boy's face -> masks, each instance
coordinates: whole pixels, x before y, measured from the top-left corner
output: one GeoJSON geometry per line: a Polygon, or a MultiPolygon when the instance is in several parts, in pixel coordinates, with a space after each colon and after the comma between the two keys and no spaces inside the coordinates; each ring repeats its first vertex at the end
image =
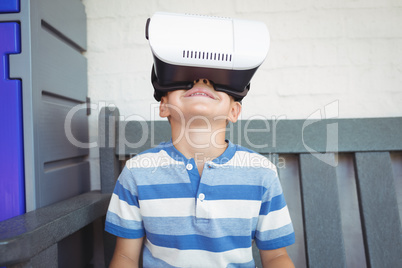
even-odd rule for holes
{"type": "Polygon", "coordinates": [[[214,88],[208,79],[201,79],[194,81],[194,86],[188,90],[177,90],[168,92],[166,96],[162,97],[160,105],[160,117],[167,117],[171,120],[180,120],[185,119],[189,120],[200,119],[204,119],[217,121],[224,120],[228,120],[232,122],[236,122],[241,110],[241,105],[239,102],[235,102],[228,94],[219,91],[215,91],[214,88]]]}

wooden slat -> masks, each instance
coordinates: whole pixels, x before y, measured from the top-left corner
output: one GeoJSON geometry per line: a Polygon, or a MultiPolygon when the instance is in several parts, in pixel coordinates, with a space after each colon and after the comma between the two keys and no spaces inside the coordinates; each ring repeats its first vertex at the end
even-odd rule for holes
{"type": "Polygon", "coordinates": [[[297,268],[302,268],[307,267],[306,260],[305,241],[304,234],[303,213],[301,201],[300,172],[299,174],[299,159],[297,155],[280,155],[275,163],[278,169],[279,176],[286,202],[287,203],[295,232],[296,239],[295,243],[287,248],[288,253],[297,268]]]}
{"type": "Polygon", "coordinates": [[[390,155],[393,168],[393,172],[395,181],[396,194],[397,198],[399,213],[400,218],[402,223],[402,152],[399,152],[395,153],[391,153],[390,155]]]}
{"type": "Polygon", "coordinates": [[[88,130],[89,132],[88,119],[86,113],[86,109],[77,110],[71,118],[68,118],[69,112],[76,106],[80,104],[79,102],[67,99],[61,96],[51,95],[42,91],[40,111],[40,118],[37,123],[39,125],[40,133],[37,138],[38,139],[40,148],[38,154],[40,154],[42,163],[44,163],[71,158],[82,157],[86,156],[90,153],[88,147],[80,146],[78,145],[88,145],[89,139],[88,130]]]}
{"type": "Polygon", "coordinates": [[[99,115],[98,132],[99,139],[98,142],[99,149],[100,163],[100,173],[101,185],[102,193],[111,193],[113,192],[116,180],[120,172],[120,168],[118,156],[116,156],[116,140],[118,136],[119,117],[119,113],[118,109],[112,109],[108,107],[103,107],[99,115]]]}
{"type": "Polygon", "coordinates": [[[46,79],[42,79],[39,81],[34,81],[38,84],[32,84],[36,91],[37,90],[49,92],[57,95],[66,97],[85,103],[88,92],[87,65],[87,60],[81,53],[45,30],[41,29],[38,35],[38,45],[33,47],[36,52],[34,59],[37,65],[34,73],[41,77],[46,77],[46,79]]]}
{"type": "Polygon", "coordinates": [[[40,192],[39,199],[41,206],[46,206],[86,192],[90,191],[90,165],[88,161],[84,161],[76,163],[66,163],[62,165],[59,165],[54,169],[49,170],[43,173],[40,185],[40,192]],[[63,189],[63,191],[55,191],[55,189],[63,189]]]}
{"type": "Polygon", "coordinates": [[[365,239],[366,254],[370,267],[400,267],[402,260],[402,241],[401,224],[398,211],[398,208],[390,156],[388,152],[371,152],[367,153],[355,153],[355,161],[357,177],[357,183],[360,201],[363,225],[363,231],[365,239]]]}
{"type": "Polygon", "coordinates": [[[129,121],[127,122],[123,121],[119,123],[119,135],[118,144],[116,149],[118,155],[126,155],[137,154],[143,151],[156,146],[161,142],[165,141],[169,141],[171,138],[171,130],[168,121],[129,121]]]}
{"type": "MultiPolygon", "coordinates": [[[[234,143],[239,144],[263,154],[276,153],[283,153],[348,152],[381,151],[402,151],[402,137],[399,133],[402,128],[402,116],[394,118],[373,118],[351,119],[332,119],[316,121],[302,120],[240,120],[237,124],[228,124],[226,137],[234,143]]],[[[127,155],[137,153],[156,145],[161,141],[170,140],[170,127],[168,121],[139,122],[131,121],[129,122],[121,122],[121,134],[120,139],[123,143],[117,151],[118,155],[127,155]]]]}
{"type": "Polygon", "coordinates": [[[300,154],[300,163],[302,194],[303,209],[304,211],[305,235],[308,267],[345,267],[346,263],[342,233],[341,217],[335,168],[321,161],[312,154],[300,154]]]}
{"type": "Polygon", "coordinates": [[[262,153],[294,153],[335,152],[378,151],[387,151],[402,150],[402,135],[399,134],[402,127],[402,117],[396,117],[394,118],[371,118],[349,119],[326,119],[317,121],[313,120],[253,120],[251,123],[246,120],[242,120],[237,123],[233,130],[229,129],[228,134],[232,133],[232,141],[262,153]]]}
{"type": "Polygon", "coordinates": [[[336,167],[338,188],[342,223],[342,231],[345,248],[346,261],[347,267],[367,267],[363,237],[360,211],[357,193],[356,179],[355,175],[353,154],[338,154],[338,166],[336,167]]]}
{"type": "Polygon", "coordinates": [[[42,1],[37,1],[39,6],[38,5],[38,10],[42,19],[52,26],[57,32],[62,33],[63,37],[64,38],[69,40],[82,50],[86,50],[87,43],[86,26],[86,19],[85,8],[82,2],[78,0],[68,1],[40,0],[42,1]]]}

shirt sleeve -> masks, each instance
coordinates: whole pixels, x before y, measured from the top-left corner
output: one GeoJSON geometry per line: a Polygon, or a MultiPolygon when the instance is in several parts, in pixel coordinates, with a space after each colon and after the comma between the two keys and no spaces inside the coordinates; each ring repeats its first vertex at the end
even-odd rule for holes
{"type": "Polygon", "coordinates": [[[132,239],[143,237],[145,233],[142,218],[139,207],[137,187],[132,172],[125,166],[117,181],[114,189],[106,216],[105,229],[107,232],[120,237],[132,239]]]}
{"type": "Polygon", "coordinates": [[[270,250],[289,246],[295,242],[295,236],[293,227],[286,202],[285,201],[280,182],[276,172],[274,178],[269,183],[263,196],[255,237],[257,247],[261,250],[270,250]]]}

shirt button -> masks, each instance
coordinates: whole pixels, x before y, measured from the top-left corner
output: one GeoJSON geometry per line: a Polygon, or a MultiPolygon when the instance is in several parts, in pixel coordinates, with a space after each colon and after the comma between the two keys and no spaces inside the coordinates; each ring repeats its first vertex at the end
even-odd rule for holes
{"type": "Polygon", "coordinates": [[[193,169],[193,165],[190,163],[186,165],[186,169],[188,170],[192,170],[193,169]]]}
{"type": "Polygon", "coordinates": [[[201,193],[200,195],[199,193],[199,200],[202,201],[205,199],[205,194],[201,193]]]}

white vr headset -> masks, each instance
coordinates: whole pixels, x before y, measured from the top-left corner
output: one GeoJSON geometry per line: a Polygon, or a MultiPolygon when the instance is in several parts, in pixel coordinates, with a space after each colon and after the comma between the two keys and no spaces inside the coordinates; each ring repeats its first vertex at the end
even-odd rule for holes
{"type": "Polygon", "coordinates": [[[268,30],[264,23],[255,21],[196,15],[164,13],[157,12],[148,20],[146,26],[146,37],[149,42],[154,58],[154,64],[152,70],[152,83],[155,90],[154,97],[158,101],[169,91],[192,88],[194,81],[202,78],[206,78],[211,81],[216,91],[222,91],[234,97],[235,100],[240,101],[245,97],[250,87],[250,81],[257,69],[263,62],[268,52],[270,42],[268,30]]]}

